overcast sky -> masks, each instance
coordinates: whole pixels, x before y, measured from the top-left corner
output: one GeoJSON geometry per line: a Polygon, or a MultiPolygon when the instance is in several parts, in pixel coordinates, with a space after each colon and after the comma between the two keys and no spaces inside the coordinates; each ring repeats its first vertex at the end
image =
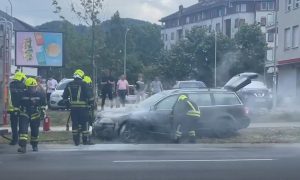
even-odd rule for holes
{"type": "MultiPolygon", "coordinates": [[[[186,7],[191,5],[197,3],[198,0],[104,0],[103,9],[101,15],[101,21],[105,20],[110,19],[114,12],[119,11],[122,18],[132,18],[139,19],[152,22],[153,23],[160,23],[157,21],[161,18],[177,11],[180,4],[184,5],[186,7]]],[[[31,25],[35,26],[47,22],[54,20],[59,20],[58,15],[53,13],[54,8],[51,6],[52,0],[11,0],[13,7],[13,16],[31,25]]],[[[70,5],[73,1],[73,3],[79,4],[80,0],[58,0],[63,9],[63,14],[66,18],[68,20],[76,24],[80,23],[79,21],[70,10],[70,5]]],[[[0,0],[0,10],[10,13],[10,6],[7,0],[0,0]]]]}

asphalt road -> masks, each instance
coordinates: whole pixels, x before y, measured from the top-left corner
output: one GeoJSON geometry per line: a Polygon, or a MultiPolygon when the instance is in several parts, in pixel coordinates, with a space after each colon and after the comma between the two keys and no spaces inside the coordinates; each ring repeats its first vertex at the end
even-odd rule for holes
{"type": "Polygon", "coordinates": [[[15,153],[15,147],[9,147],[6,145],[0,145],[0,179],[19,180],[54,180],[65,179],[78,180],[101,179],[108,180],[112,179],[133,180],[185,180],[189,179],[202,180],[210,179],[223,180],[287,180],[300,180],[300,144],[289,144],[274,145],[262,144],[258,145],[244,144],[210,145],[165,145],[161,144],[157,145],[152,144],[142,145],[107,145],[82,146],[76,147],[68,145],[42,145],[38,153],[29,152],[23,155],[15,153]]]}

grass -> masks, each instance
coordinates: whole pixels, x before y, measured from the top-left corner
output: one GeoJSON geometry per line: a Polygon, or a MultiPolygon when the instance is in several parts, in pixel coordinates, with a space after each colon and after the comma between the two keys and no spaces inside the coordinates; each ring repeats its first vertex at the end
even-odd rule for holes
{"type": "MultiPolygon", "coordinates": [[[[197,140],[198,143],[218,144],[235,143],[254,143],[252,144],[259,143],[300,143],[300,128],[252,128],[250,129],[246,129],[242,130],[238,133],[233,136],[226,138],[210,138],[204,137],[197,140]]],[[[55,144],[73,144],[71,132],[40,132],[40,143],[55,144]]],[[[94,139],[93,142],[96,143],[112,143],[116,144],[117,143],[122,143],[118,140],[110,141],[105,142],[99,139],[94,139]]],[[[7,143],[9,142],[0,137],[0,144],[7,143]]],[[[157,143],[154,141],[150,143],[157,143]]]]}
{"type": "Polygon", "coordinates": [[[60,110],[62,111],[57,110],[57,111],[48,110],[47,113],[48,117],[49,116],[51,120],[51,126],[65,126],[67,122],[68,118],[70,114],[70,111],[66,111],[60,110]]]}

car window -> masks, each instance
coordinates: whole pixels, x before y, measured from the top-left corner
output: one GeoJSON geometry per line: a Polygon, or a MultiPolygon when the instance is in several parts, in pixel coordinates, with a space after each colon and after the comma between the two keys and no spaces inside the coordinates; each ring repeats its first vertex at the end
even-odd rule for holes
{"type": "Polygon", "coordinates": [[[157,104],[156,109],[157,110],[168,110],[172,109],[174,105],[178,98],[178,95],[172,95],[174,96],[170,96],[164,99],[157,104]]]}
{"type": "Polygon", "coordinates": [[[241,104],[237,96],[233,93],[216,93],[214,94],[215,104],[218,105],[236,105],[241,104]]]}
{"type": "Polygon", "coordinates": [[[205,87],[204,83],[200,82],[181,82],[179,86],[181,87],[179,88],[204,88],[205,87]]]}
{"type": "Polygon", "coordinates": [[[209,93],[202,93],[198,94],[189,94],[189,98],[199,106],[211,106],[212,104],[211,97],[209,93]]]}
{"type": "Polygon", "coordinates": [[[57,88],[55,89],[60,90],[64,90],[67,85],[69,82],[66,82],[59,84],[57,88]]]}

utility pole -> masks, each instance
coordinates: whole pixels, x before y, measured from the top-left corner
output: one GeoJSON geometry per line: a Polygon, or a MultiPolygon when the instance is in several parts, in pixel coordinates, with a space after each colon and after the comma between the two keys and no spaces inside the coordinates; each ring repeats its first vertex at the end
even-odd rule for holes
{"type": "Polygon", "coordinates": [[[126,77],[126,70],[127,66],[126,68],[127,64],[127,35],[130,30],[131,29],[127,28],[125,33],[125,37],[124,52],[124,74],[126,77]]]}
{"type": "Polygon", "coordinates": [[[278,25],[278,10],[279,4],[278,6],[279,1],[277,0],[276,0],[275,9],[275,40],[273,54],[273,107],[276,107],[277,105],[277,54],[277,41],[278,25]]]}

